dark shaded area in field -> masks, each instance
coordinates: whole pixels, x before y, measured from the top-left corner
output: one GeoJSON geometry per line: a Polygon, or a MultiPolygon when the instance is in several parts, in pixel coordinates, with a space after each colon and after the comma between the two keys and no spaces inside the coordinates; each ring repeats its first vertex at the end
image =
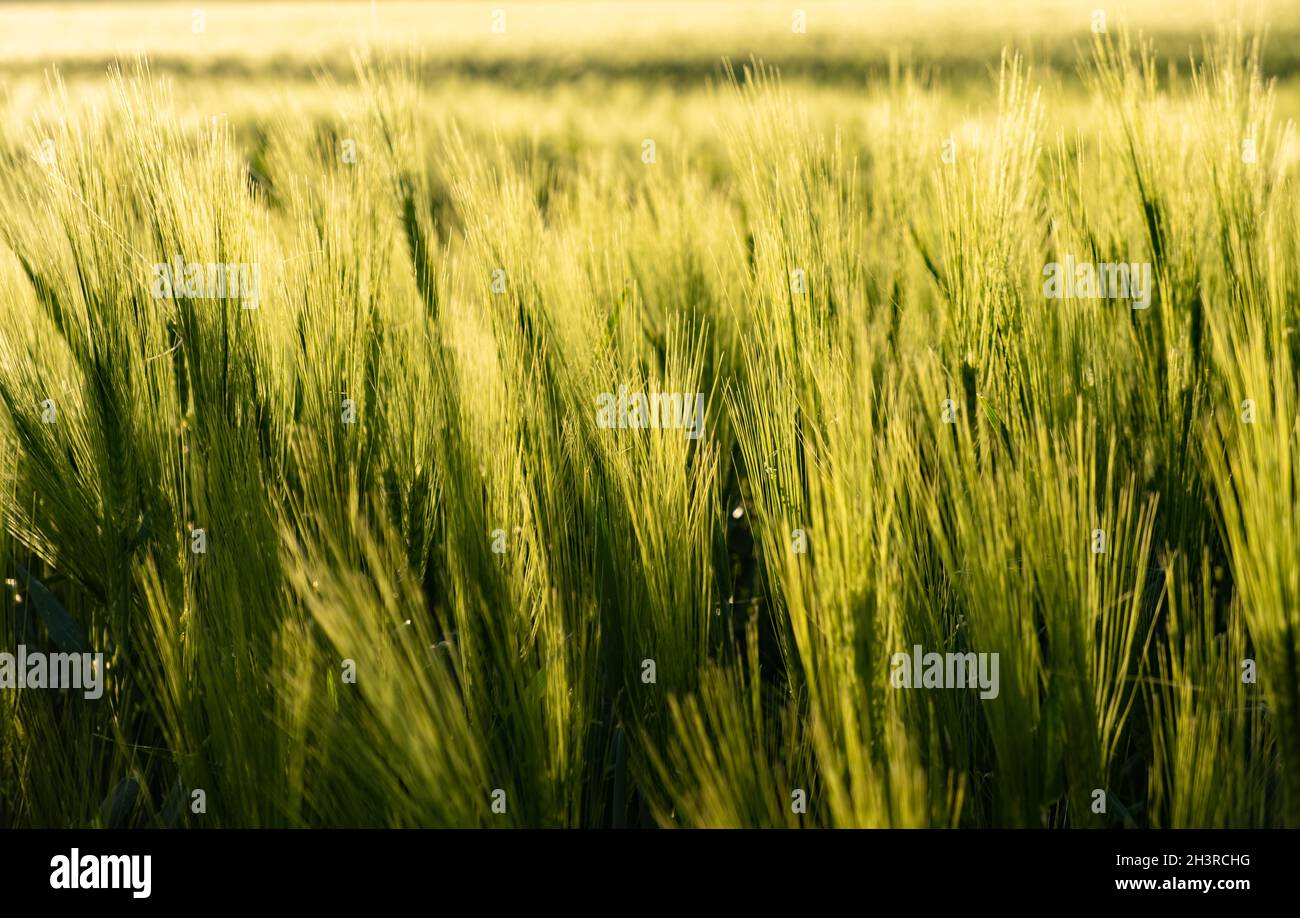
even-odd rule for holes
{"type": "MultiPolygon", "coordinates": [[[[892,67],[909,66],[948,82],[995,77],[1003,46],[1022,53],[1035,70],[1056,72],[1065,80],[1074,80],[1090,51],[1086,39],[1023,42],[992,35],[975,35],[960,45],[953,43],[912,45],[902,41],[890,50],[877,46],[849,54],[838,48],[811,48],[806,52],[761,55],[766,63],[776,66],[785,77],[830,84],[850,84],[887,77],[892,67]]],[[[418,60],[414,68],[424,79],[457,78],[488,81],[518,87],[567,83],[581,79],[646,80],[660,86],[691,86],[725,74],[724,61],[743,62],[751,57],[752,49],[737,47],[708,54],[693,52],[665,57],[641,53],[593,55],[548,53],[495,56],[468,54],[440,59],[418,60]]],[[[322,74],[344,83],[352,80],[355,72],[348,49],[340,49],[317,60],[281,55],[259,60],[248,57],[198,58],[192,55],[154,56],[148,60],[155,73],[224,80],[269,78],[312,80],[322,74]]],[[[1205,40],[1203,31],[1167,32],[1150,39],[1166,74],[1170,68],[1186,75],[1192,53],[1199,54],[1205,40]]],[[[1261,61],[1264,75],[1286,80],[1300,73],[1300,34],[1269,34],[1261,61]]],[[[98,76],[115,64],[128,67],[137,61],[131,54],[51,60],[43,63],[68,76],[98,76]]],[[[31,77],[34,68],[30,62],[0,61],[0,74],[31,77]]],[[[406,60],[410,57],[388,54],[378,59],[406,60]]]]}

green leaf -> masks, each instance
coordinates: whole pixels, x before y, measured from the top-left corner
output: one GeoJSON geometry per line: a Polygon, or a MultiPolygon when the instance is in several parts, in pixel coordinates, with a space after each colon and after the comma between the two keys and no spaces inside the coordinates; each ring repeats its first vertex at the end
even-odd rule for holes
{"type": "Polygon", "coordinates": [[[31,611],[31,602],[15,602],[14,606],[15,620],[15,636],[17,645],[24,645],[30,648],[34,647],[37,637],[31,611]]]}
{"type": "Polygon", "coordinates": [[[183,817],[188,796],[186,787],[179,774],[171,786],[158,815],[158,821],[163,828],[175,828],[179,826],[183,817]]]}
{"type": "Polygon", "coordinates": [[[139,794],[140,784],[134,777],[128,777],[117,784],[100,806],[99,815],[104,825],[109,828],[121,828],[126,826],[139,794]]]}
{"type": "Polygon", "coordinates": [[[52,593],[23,566],[19,563],[17,570],[27,592],[27,598],[46,626],[52,641],[64,652],[85,653],[89,650],[84,631],[52,593]]]}

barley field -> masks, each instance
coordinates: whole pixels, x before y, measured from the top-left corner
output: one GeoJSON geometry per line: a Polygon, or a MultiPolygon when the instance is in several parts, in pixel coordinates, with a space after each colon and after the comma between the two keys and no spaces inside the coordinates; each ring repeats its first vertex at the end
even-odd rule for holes
{"type": "Polygon", "coordinates": [[[0,13],[0,827],[1300,827],[1300,138],[1300,5],[1281,1],[749,1],[11,3],[0,13]]]}

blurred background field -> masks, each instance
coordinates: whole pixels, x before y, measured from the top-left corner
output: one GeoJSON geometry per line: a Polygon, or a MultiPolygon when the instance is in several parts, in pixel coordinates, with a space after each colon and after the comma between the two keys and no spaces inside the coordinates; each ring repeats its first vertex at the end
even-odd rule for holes
{"type": "Polygon", "coordinates": [[[323,74],[345,81],[353,76],[351,56],[358,51],[378,59],[414,60],[425,77],[485,80],[526,89],[571,82],[630,80],[689,89],[719,75],[721,60],[745,61],[754,55],[779,68],[787,80],[802,79],[859,89],[897,65],[912,66],[955,89],[986,87],[1004,47],[1019,51],[1043,79],[1072,78],[1081,52],[1086,51],[1093,10],[1104,9],[1111,29],[1122,25],[1151,40],[1164,64],[1186,71],[1190,55],[1202,51],[1204,38],[1227,16],[1268,23],[1270,35],[1262,60],[1264,73],[1287,80],[1300,70],[1300,5],[1286,0],[1123,0],[1010,0],[1001,3],[970,0],[680,0],[609,2],[534,0],[467,2],[189,2],[63,3],[0,3],[0,76],[11,94],[54,67],[67,77],[101,77],[108,65],[147,56],[154,70],[196,80],[196,89],[235,92],[270,81],[313,81],[323,74]],[[806,34],[791,30],[796,11],[806,14],[806,34]],[[505,31],[492,32],[494,11],[505,13],[505,31]],[[196,15],[202,15],[202,31],[195,32],[196,15]]]}
{"type": "Polygon", "coordinates": [[[1031,64],[1071,70],[1094,9],[1105,9],[1111,28],[1123,24],[1154,39],[1164,58],[1184,66],[1216,19],[1239,9],[1262,13],[1275,36],[1264,62],[1265,71],[1287,77],[1300,65],[1300,5],[1280,0],[1239,5],[1233,0],[1009,0],[1003,3],[968,0],[681,0],[605,2],[550,0],[481,0],[477,2],[191,2],[7,3],[0,7],[0,59],[11,74],[56,63],[69,70],[94,70],[111,60],[147,53],[159,68],[188,73],[310,75],[318,66],[340,74],[353,47],[388,55],[418,49],[429,72],[499,78],[525,85],[586,75],[670,78],[686,82],[715,71],[718,58],[757,55],[793,74],[858,83],[865,69],[879,71],[894,57],[955,75],[988,69],[1004,45],[1021,50],[1031,64]],[[806,12],[807,34],[791,31],[794,11],[806,12]],[[506,12],[504,33],[491,32],[494,10],[506,12]],[[195,10],[206,15],[204,32],[193,32],[195,10]]]}
{"type": "MultiPolygon", "coordinates": [[[[995,99],[999,58],[1004,48],[1021,54],[1046,95],[1048,124],[1089,132],[1088,119],[1100,116],[1078,85],[1079,62],[1088,54],[1092,13],[1100,0],[1019,0],[984,4],[970,0],[858,0],[854,2],[747,0],[629,0],[625,2],[362,2],[0,3],[0,123],[18,137],[35,113],[72,102],[105,102],[110,68],[147,68],[176,86],[177,115],[200,119],[229,115],[246,137],[285,117],[330,118],[353,101],[358,63],[397,64],[420,80],[439,114],[469,130],[539,140],[570,150],[623,149],[649,135],[687,143],[706,156],[718,156],[717,113],[728,104],[712,90],[754,57],[776,68],[787,85],[796,86],[814,128],[843,130],[850,141],[870,129],[882,88],[904,71],[929,88],[944,120],[969,126],[995,99]],[[53,101],[46,90],[56,74],[70,92],[53,101]],[[792,31],[794,12],[806,13],[807,33],[792,31]],[[495,10],[505,12],[505,33],[492,32],[495,10]]],[[[1124,25],[1151,43],[1162,69],[1186,74],[1189,60],[1228,18],[1268,25],[1261,70],[1278,80],[1275,109],[1281,119],[1300,117],[1300,4],[1278,0],[1244,3],[1221,0],[1132,0],[1104,5],[1111,30],[1124,25]]]]}
{"type": "Polygon", "coordinates": [[[358,65],[401,66],[438,102],[430,113],[457,123],[466,131],[539,140],[572,151],[621,150],[649,135],[686,143],[704,156],[718,156],[718,115],[729,103],[713,90],[755,59],[771,66],[794,88],[813,128],[842,131],[851,142],[870,130],[888,84],[907,73],[953,130],[969,129],[996,100],[998,64],[1004,49],[1020,54],[1045,94],[1047,125],[1088,133],[1098,113],[1077,80],[1088,54],[1093,11],[1104,8],[1111,31],[1123,27],[1153,47],[1161,80],[1173,80],[1175,98],[1186,89],[1189,62],[1227,21],[1267,27],[1260,69],[1277,80],[1275,110],[1281,120],[1300,117],[1300,4],[1277,0],[1131,0],[1101,5],[1099,0],[1016,0],[986,4],[969,0],[785,0],[681,0],[470,2],[248,2],[0,3],[0,122],[18,137],[36,112],[107,100],[109,71],[117,67],[167,78],[175,88],[175,113],[190,118],[230,117],[246,137],[285,117],[332,118],[356,100],[358,65]],[[791,30],[796,11],[806,14],[806,34],[791,30]],[[69,92],[52,98],[47,89],[56,76],[69,92]],[[493,33],[493,14],[504,10],[505,33],[493,33]]]}

